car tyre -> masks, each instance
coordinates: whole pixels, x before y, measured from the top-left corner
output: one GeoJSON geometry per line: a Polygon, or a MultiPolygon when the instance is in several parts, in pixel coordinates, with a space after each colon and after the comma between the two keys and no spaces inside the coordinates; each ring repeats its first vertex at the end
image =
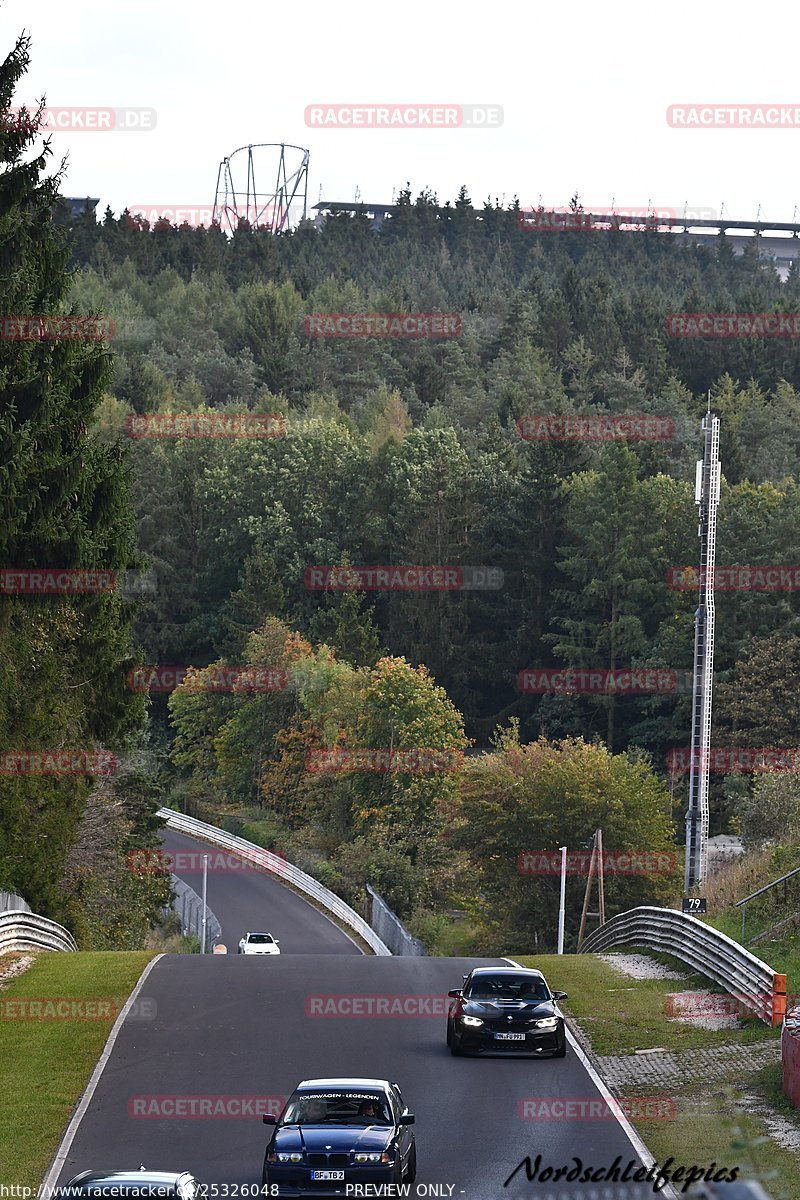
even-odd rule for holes
{"type": "Polygon", "coordinates": [[[416,1160],[416,1149],[415,1145],[412,1145],[409,1157],[409,1162],[406,1173],[405,1180],[407,1183],[412,1184],[415,1182],[417,1169],[416,1160]]]}
{"type": "Polygon", "coordinates": [[[552,1056],[556,1058],[565,1058],[567,1051],[566,1039],[564,1035],[561,1043],[559,1048],[554,1051],[552,1056]]]}
{"type": "Polygon", "coordinates": [[[452,1046],[452,1030],[451,1025],[448,1019],[447,1026],[446,1039],[446,1043],[448,1047],[452,1046]]]}
{"type": "Polygon", "coordinates": [[[464,1052],[460,1045],[457,1044],[455,1034],[453,1034],[450,1043],[450,1049],[451,1055],[456,1057],[463,1056],[464,1052]]]}

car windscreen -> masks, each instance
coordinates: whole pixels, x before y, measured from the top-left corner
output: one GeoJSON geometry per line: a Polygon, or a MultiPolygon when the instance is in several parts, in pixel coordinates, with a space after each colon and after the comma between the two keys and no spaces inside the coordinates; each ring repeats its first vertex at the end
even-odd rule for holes
{"type": "Polygon", "coordinates": [[[248,940],[250,944],[271,944],[273,940],[272,936],[268,934],[260,934],[251,934],[248,940]]]}
{"type": "Polygon", "coordinates": [[[495,975],[474,977],[465,994],[471,999],[498,999],[547,1000],[552,997],[544,980],[521,976],[495,975]]]}
{"type": "Polygon", "coordinates": [[[386,1100],[379,1093],[353,1092],[318,1092],[314,1093],[298,1093],[291,1097],[281,1121],[281,1125],[294,1124],[311,1125],[315,1124],[376,1125],[388,1125],[393,1123],[386,1100]]]}

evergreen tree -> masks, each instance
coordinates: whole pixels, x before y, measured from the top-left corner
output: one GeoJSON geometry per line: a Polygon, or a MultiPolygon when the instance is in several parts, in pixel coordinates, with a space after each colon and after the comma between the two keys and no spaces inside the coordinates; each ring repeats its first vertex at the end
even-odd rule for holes
{"type": "MultiPolygon", "coordinates": [[[[0,568],[124,571],[133,565],[134,532],[120,447],[104,443],[88,430],[111,376],[110,356],[101,341],[54,338],[18,339],[0,338],[0,568]]],[[[143,718],[145,699],[127,689],[126,674],[132,663],[128,612],[118,592],[37,596],[0,593],[0,753],[62,748],[91,752],[102,746],[121,749],[143,718]]],[[[10,111],[15,89],[28,68],[30,39],[22,35],[0,69],[0,313],[41,319],[65,312],[69,285],[67,236],[53,219],[61,174],[45,175],[50,145],[39,136],[40,111],[14,118],[10,111]]],[[[0,774],[0,886],[21,892],[36,911],[58,915],[67,901],[58,883],[91,787],[87,775],[0,774]]]]}

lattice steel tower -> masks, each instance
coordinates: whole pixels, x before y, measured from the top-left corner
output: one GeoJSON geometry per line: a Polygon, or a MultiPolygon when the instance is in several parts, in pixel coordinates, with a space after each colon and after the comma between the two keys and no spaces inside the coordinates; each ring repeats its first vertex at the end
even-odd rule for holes
{"type": "Polygon", "coordinates": [[[225,232],[235,232],[241,220],[246,220],[251,228],[268,230],[277,234],[289,230],[292,205],[298,210],[302,199],[302,219],[306,219],[309,151],[301,147],[281,143],[277,144],[252,144],[238,148],[219,164],[215,195],[213,219],[225,232]],[[259,190],[256,178],[257,159],[260,180],[269,179],[268,190],[259,190]]]}
{"type": "Polygon", "coordinates": [[[699,602],[695,617],[695,640],[689,796],[689,805],[686,815],[685,892],[703,883],[706,876],[709,816],[708,793],[710,760],[715,611],[714,585],[717,509],[719,501],[721,467],[718,454],[720,420],[709,410],[702,423],[705,434],[704,458],[697,463],[695,501],[699,508],[698,534],[701,548],[699,602]]]}

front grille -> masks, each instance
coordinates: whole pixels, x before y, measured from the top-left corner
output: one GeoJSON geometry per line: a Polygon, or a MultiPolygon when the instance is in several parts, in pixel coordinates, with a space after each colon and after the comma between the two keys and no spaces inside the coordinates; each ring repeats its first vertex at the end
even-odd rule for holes
{"type": "Polygon", "coordinates": [[[348,1154],[337,1154],[333,1153],[328,1156],[329,1165],[333,1167],[342,1167],[347,1165],[348,1161],[348,1154]]]}
{"type": "Polygon", "coordinates": [[[485,1022],[486,1027],[493,1032],[527,1032],[531,1025],[531,1020],[517,1020],[513,1021],[503,1020],[491,1020],[485,1022]]]}
{"type": "Polygon", "coordinates": [[[348,1163],[348,1154],[334,1153],[329,1154],[323,1153],[309,1153],[308,1158],[309,1165],[313,1167],[345,1167],[348,1163]]]}

